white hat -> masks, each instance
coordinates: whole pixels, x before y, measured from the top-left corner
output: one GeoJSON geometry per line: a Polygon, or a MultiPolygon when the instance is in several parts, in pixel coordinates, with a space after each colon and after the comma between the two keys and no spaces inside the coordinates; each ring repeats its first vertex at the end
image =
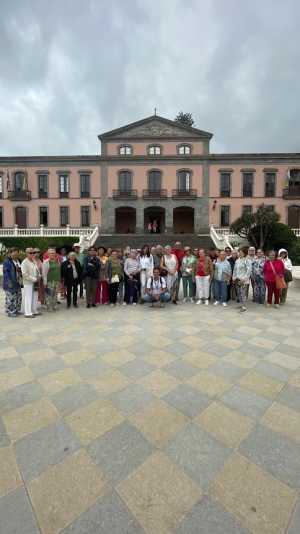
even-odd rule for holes
{"type": "Polygon", "coordinates": [[[73,247],[79,247],[79,249],[81,245],[79,244],[81,243],[75,243],[74,242],[73,247]]]}

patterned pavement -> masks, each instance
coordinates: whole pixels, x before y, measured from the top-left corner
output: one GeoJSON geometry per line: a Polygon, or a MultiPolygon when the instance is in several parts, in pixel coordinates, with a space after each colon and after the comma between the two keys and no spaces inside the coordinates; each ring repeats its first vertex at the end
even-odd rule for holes
{"type": "Polygon", "coordinates": [[[250,305],[247,314],[238,314],[234,304],[227,308],[196,306],[191,304],[155,309],[132,307],[85,309],[83,303],[79,309],[64,310],[64,304],[57,313],[47,314],[30,321],[1,317],[0,346],[0,534],[126,534],[247,534],[300,534],[300,292],[291,290],[287,305],[279,310],[250,305]]]}

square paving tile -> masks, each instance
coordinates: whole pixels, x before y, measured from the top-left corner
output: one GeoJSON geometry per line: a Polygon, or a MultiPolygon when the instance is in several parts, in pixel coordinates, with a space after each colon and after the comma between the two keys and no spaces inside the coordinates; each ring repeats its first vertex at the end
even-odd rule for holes
{"type": "Polygon", "coordinates": [[[291,371],[280,366],[269,362],[264,360],[260,360],[262,361],[259,361],[255,368],[255,370],[261,374],[282,382],[287,382],[291,373],[291,371]]]}
{"type": "Polygon", "coordinates": [[[255,370],[251,370],[246,374],[239,380],[239,384],[243,387],[258,394],[271,399],[275,398],[283,387],[284,383],[262,375],[255,370]]]}
{"type": "Polygon", "coordinates": [[[43,534],[56,534],[72,522],[83,512],[93,505],[97,497],[103,494],[107,490],[107,486],[105,478],[99,469],[92,461],[85,451],[80,450],[69,456],[61,463],[49,468],[37,478],[30,482],[28,486],[29,494],[43,534]]]}
{"type": "Polygon", "coordinates": [[[120,367],[120,371],[126,376],[130,379],[136,380],[150,373],[156,369],[156,366],[151,364],[146,361],[140,358],[136,358],[133,360],[128,362],[120,367]]]}
{"type": "Polygon", "coordinates": [[[254,534],[283,534],[288,525],[296,500],[296,495],[295,491],[273,477],[254,464],[250,462],[241,455],[236,454],[228,460],[224,468],[212,483],[211,490],[212,496],[219,501],[226,510],[236,516],[244,527],[254,534]]]}
{"type": "Polygon", "coordinates": [[[194,350],[187,353],[183,356],[183,361],[188,362],[194,366],[201,369],[206,369],[211,365],[212,365],[217,362],[218,362],[219,359],[215,356],[211,354],[198,350],[194,350]]]}
{"type": "Polygon", "coordinates": [[[159,397],[163,396],[169,392],[177,386],[179,382],[176,378],[170,375],[163,370],[158,369],[139,380],[139,383],[148,390],[156,396],[159,397]]]}
{"type": "Polygon", "coordinates": [[[118,392],[114,393],[110,396],[110,399],[114,405],[120,412],[126,416],[132,415],[137,412],[142,410],[144,408],[151,402],[155,399],[154,395],[147,390],[140,384],[130,384],[130,385],[118,392]]]}
{"type": "Polygon", "coordinates": [[[290,385],[295,387],[300,388],[300,372],[297,372],[290,376],[289,381],[288,381],[290,385]]]}
{"type": "Polygon", "coordinates": [[[299,534],[300,528],[300,498],[298,504],[296,507],[293,514],[291,522],[288,529],[287,534],[299,534]]]}
{"type": "Polygon", "coordinates": [[[165,372],[179,380],[185,380],[193,376],[199,372],[199,369],[193,365],[186,361],[182,360],[178,360],[169,364],[165,367],[163,369],[165,372]]]}
{"type": "Polygon", "coordinates": [[[249,434],[254,424],[253,420],[231,409],[219,402],[213,402],[199,415],[193,420],[196,422],[203,428],[217,439],[229,447],[237,447],[240,442],[249,434]]]}
{"type": "Polygon", "coordinates": [[[106,353],[103,357],[102,355],[102,360],[107,364],[112,367],[119,367],[124,365],[124,364],[132,361],[135,360],[136,356],[128,350],[124,349],[116,349],[116,350],[106,353]]]}
{"type": "Polygon", "coordinates": [[[281,391],[277,398],[277,401],[291,408],[300,412],[300,392],[299,388],[288,385],[281,390],[281,391]]]}
{"type": "Polygon", "coordinates": [[[30,364],[30,368],[33,373],[34,373],[35,377],[41,377],[50,373],[64,369],[66,367],[64,361],[61,357],[57,356],[52,358],[46,359],[43,361],[39,361],[36,363],[30,364]]]}
{"type": "Polygon", "coordinates": [[[150,442],[159,447],[164,446],[179,430],[187,421],[187,419],[184,415],[162,401],[157,399],[151,403],[142,411],[134,415],[129,418],[130,422],[138,428],[150,442]]]}
{"type": "Polygon", "coordinates": [[[166,453],[174,463],[184,470],[186,474],[199,484],[202,489],[206,490],[210,482],[216,475],[223,466],[231,451],[221,443],[216,440],[197,425],[191,423],[182,429],[168,445],[165,449],[166,453]]]}
{"type": "Polygon", "coordinates": [[[245,369],[241,367],[239,367],[228,362],[222,360],[213,365],[209,367],[209,372],[223,377],[229,382],[235,382],[235,381],[246,373],[245,369]]]}
{"type": "MultiPolygon", "coordinates": [[[[15,489],[22,484],[22,480],[19,472],[15,456],[12,447],[6,447],[4,448],[0,448],[0,498],[15,489]]],[[[0,528],[1,526],[1,515],[0,517],[0,528]]]]}
{"type": "Polygon", "coordinates": [[[275,432],[282,434],[300,444],[300,413],[280,403],[274,402],[264,415],[262,419],[263,424],[267,425],[270,428],[275,432]]]}
{"type": "Polygon", "coordinates": [[[13,358],[1,359],[0,362],[0,374],[18,369],[22,367],[24,367],[24,362],[21,357],[15,357],[13,358]]]}
{"type": "Polygon", "coordinates": [[[41,385],[37,382],[30,382],[18,386],[5,392],[0,393],[0,414],[4,413],[22,406],[28,403],[38,400],[44,396],[45,392],[41,385]]]}
{"type": "Polygon", "coordinates": [[[139,526],[136,520],[120,498],[115,492],[98,499],[93,505],[68,527],[61,534],[143,534],[144,530],[139,526]]]}
{"type": "Polygon", "coordinates": [[[90,384],[93,385],[96,390],[100,395],[105,396],[125,388],[129,383],[129,381],[126,376],[116,369],[112,369],[102,373],[97,377],[89,379],[90,384]]]}
{"type": "Polygon", "coordinates": [[[110,369],[109,365],[105,362],[99,357],[84,361],[84,362],[76,366],[76,371],[80,376],[81,378],[85,379],[94,378],[98,376],[102,376],[103,373],[110,369]]]}
{"type": "Polygon", "coordinates": [[[240,452],[250,460],[269,472],[275,477],[281,480],[293,488],[300,490],[300,445],[295,443],[281,435],[272,431],[268,428],[259,424],[246,439],[240,444],[240,452]]]}
{"type": "Polygon", "coordinates": [[[204,498],[198,503],[192,509],[179,524],[176,530],[176,534],[248,534],[248,531],[241,527],[236,518],[224,510],[217,502],[213,501],[205,495],[204,498]]]}
{"type": "Polygon", "coordinates": [[[187,384],[179,384],[177,387],[165,396],[164,395],[163,400],[181,412],[188,417],[194,417],[207,407],[211,400],[209,397],[201,393],[187,384]]]}
{"type": "Polygon", "coordinates": [[[269,354],[265,357],[265,361],[278,365],[289,370],[294,371],[300,368],[300,359],[285,353],[281,352],[273,351],[273,352],[269,354]]]}
{"type": "Polygon", "coordinates": [[[64,460],[67,455],[74,452],[80,448],[80,443],[76,438],[68,427],[61,421],[56,423],[27,436],[16,443],[15,450],[17,461],[23,477],[26,482],[38,476],[46,469],[50,466],[58,463],[64,460]]]}
{"type": "Polygon", "coordinates": [[[144,461],[153,451],[153,447],[136,428],[127,422],[125,422],[115,427],[100,438],[94,441],[89,445],[88,450],[90,455],[110,481],[117,483],[125,478],[144,461]]]}
{"type": "Polygon", "coordinates": [[[98,398],[98,395],[96,391],[90,384],[86,383],[79,383],[72,386],[67,387],[61,391],[52,396],[51,400],[58,410],[62,415],[66,415],[71,413],[79,408],[84,406],[90,403],[98,398]]]}
{"type": "Polygon", "coordinates": [[[0,448],[8,446],[10,443],[10,439],[8,435],[2,419],[2,417],[0,417],[0,448]]]}
{"type": "Polygon", "coordinates": [[[187,383],[191,386],[201,391],[202,393],[212,397],[223,394],[227,390],[231,388],[231,383],[222,377],[207,371],[201,371],[200,373],[187,380],[187,383]]]}
{"type": "Polygon", "coordinates": [[[161,350],[155,349],[149,352],[143,356],[143,360],[141,361],[145,361],[144,360],[150,364],[158,368],[163,367],[168,364],[175,360],[175,356],[173,355],[169,352],[165,350],[161,350]]]}
{"type": "Polygon", "coordinates": [[[26,367],[20,367],[20,368],[0,374],[0,393],[5,392],[22,384],[33,381],[35,377],[30,369],[26,367]]]}
{"type": "Polygon", "coordinates": [[[39,381],[47,393],[51,395],[56,393],[62,390],[66,387],[77,384],[81,382],[81,378],[77,372],[70,368],[68,368],[49,374],[39,378],[39,381]]]}
{"type": "Polygon", "coordinates": [[[26,492],[24,488],[18,488],[16,491],[0,498],[0,521],[1,533],[6,534],[39,534],[40,532],[29,500],[26,492]]]}
{"type": "Polygon", "coordinates": [[[226,362],[245,369],[250,369],[252,368],[258,363],[259,359],[255,357],[255,355],[242,352],[238,350],[233,350],[235,351],[230,352],[225,356],[222,359],[223,362],[226,362]]]}
{"type": "Polygon", "coordinates": [[[231,389],[230,391],[225,392],[221,399],[222,402],[246,416],[254,418],[261,417],[263,414],[271,404],[271,400],[257,394],[248,390],[235,385],[231,389]]]}
{"type": "Polygon", "coordinates": [[[58,413],[51,401],[45,398],[34,402],[29,403],[24,406],[3,414],[3,420],[7,430],[7,432],[12,441],[16,441],[27,435],[53,423],[58,419],[58,413]]]}
{"type": "Polygon", "coordinates": [[[145,530],[149,534],[168,534],[174,530],[178,523],[202,496],[200,488],[179,469],[161,452],[157,452],[151,456],[125,480],[117,486],[117,490],[123,500],[145,530]]]}

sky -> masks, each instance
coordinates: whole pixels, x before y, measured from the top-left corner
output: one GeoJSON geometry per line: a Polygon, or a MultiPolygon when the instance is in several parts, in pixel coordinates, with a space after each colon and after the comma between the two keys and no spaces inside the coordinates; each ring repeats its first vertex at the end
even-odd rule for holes
{"type": "Polygon", "coordinates": [[[0,155],[44,155],[99,154],[100,145],[96,135],[154,114],[155,106],[159,115],[171,119],[180,111],[191,112],[198,128],[212,132],[211,152],[300,152],[300,43],[299,36],[300,0],[50,0],[0,0],[0,155]]]}

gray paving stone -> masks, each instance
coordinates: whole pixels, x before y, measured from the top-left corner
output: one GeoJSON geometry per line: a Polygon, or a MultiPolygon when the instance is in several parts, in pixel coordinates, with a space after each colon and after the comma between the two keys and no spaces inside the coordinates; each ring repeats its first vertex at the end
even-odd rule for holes
{"type": "Polygon", "coordinates": [[[271,473],[277,478],[298,490],[300,489],[300,445],[297,444],[263,426],[258,425],[246,439],[240,444],[240,452],[246,456],[255,463],[271,473]]]}
{"type": "Polygon", "coordinates": [[[267,399],[261,396],[235,385],[221,397],[222,402],[223,402],[230,407],[240,412],[244,415],[254,418],[261,417],[263,414],[272,403],[272,400],[267,399]]]}
{"type": "Polygon", "coordinates": [[[16,346],[15,347],[17,351],[20,356],[25,353],[34,352],[38,350],[42,352],[47,348],[47,345],[44,343],[39,339],[39,341],[38,342],[34,342],[18,344],[14,345],[12,342],[12,346],[16,346]]]}
{"type": "Polygon", "coordinates": [[[169,374],[180,380],[184,380],[190,378],[195,375],[199,373],[199,368],[198,368],[187,362],[182,360],[176,360],[169,364],[164,367],[163,370],[169,374]]]}
{"type": "Polygon", "coordinates": [[[99,357],[92,359],[85,362],[77,366],[76,367],[76,371],[81,377],[85,379],[92,378],[98,375],[103,373],[108,370],[112,368],[104,362],[100,357],[99,357]]]}
{"type": "Polygon", "coordinates": [[[0,416],[0,447],[5,447],[9,445],[10,445],[10,439],[6,432],[6,429],[3,422],[2,418],[0,416]]]}
{"type": "Polygon", "coordinates": [[[190,423],[181,429],[173,441],[169,443],[165,450],[166,454],[170,457],[172,461],[185,471],[187,475],[197,482],[202,489],[206,490],[210,482],[217,474],[222,467],[232,451],[210,436],[204,431],[192,423],[190,423]]]}
{"type": "Polygon", "coordinates": [[[288,406],[294,410],[295,410],[300,412],[300,389],[289,385],[286,385],[280,392],[276,400],[288,406]]]}
{"type": "Polygon", "coordinates": [[[27,436],[16,443],[14,447],[18,465],[26,482],[35,478],[51,465],[54,465],[60,462],[69,454],[81,447],[80,443],[69,428],[61,421],[53,425],[49,426],[27,436]]]}
{"type": "Polygon", "coordinates": [[[0,499],[0,530],[1,534],[39,534],[40,531],[37,525],[33,511],[25,489],[23,487],[16,490],[16,491],[5,496],[0,499]]]}
{"type": "Polygon", "coordinates": [[[260,373],[271,378],[284,382],[287,382],[291,373],[288,369],[285,369],[275,364],[265,361],[260,361],[255,367],[256,370],[260,373]]]}
{"type": "Polygon", "coordinates": [[[99,396],[92,386],[86,383],[80,383],[73,386],[69,386],[51,397],[51,400],[56,407],[62,415],[67,415],[81,407],[82,407],[97,399],[99,396]]]}
{"type": "Polygon", "coordinates": [[[289,527],[287,531],[287,534],[299,534],[300,530],[300,498],[299,500],[294,511],[289,527]]]}
{"type": "Polygon", "coordinates": [[[97,500],[93,506],[81,515],[78,519],[65,529],[62,532],[62,534],[143,534],[144,530],[139,526],[137,522],[123,502],[117,494],[114,492],[97,500]]]}
{"type": "Polygon", "coordinates": [[[148,404],[155,399],[154,395],[145,389],[139,384],[131,384],[118,392],[111,394],[110,398],[115,406],[126,416],[132,415],[137,412],[141,410],[148,404]]]}
{"type": "Polygon", "coordinates": [[[0,414],[3,414],[4,412],[12,410],[39,399],[45,395],[45,392],[42,386],[37,382],[28,382],[30,383],[23,384],[0,394],[0,414]]]}
{"type": "Polygon", "coordinates": [[[220,358],[221,358],[230,352],[232,352],[233,348],[231,347],[226,347],[217,343],[213,343],[213,341],[210,342],[201,346],[201,351],[210,353],[220,358]]]}
{"type": "Polygon", "coordinates": [[[194,417],[207,407],[211,401],[209,397],[199,392],[193,388],[186,384],[179,384],[177,387],[165,396],[162,398],[166,402],[189,417],[194,417]]]}
{"type": "Polygon", "coordinates": [[[136,359],[127,363],[119,368],[120,372],[121,372],[129,378],[134,379],[138,379],[150,373],[156,369],[156,367],[143,360],[140,358],[136,358],[136,359]]]}
{"type": "Polygon", "coordinates": [[[281,353],[289,355],[300,358],[300,353],[299,348],[286,344],[282,343],[283,344],[280,344],[276,347],[276,351],[281,353]]]}
{"type": "MultiPolygon", "coordinates": [[[[132,344],[134,345],[130,346],[130,352],[133,354],[138,357],[142,357],[152,352],[155,350],[153,346],[148,343],[144,340],[143,342],[136,344],[132,344]]],[[[146,335],[145,338],[146,339],[147,339],[146,335]]]]}
{"type": "Polygon", "coordinates": [[[113,483],[117,483],[125,478],[144,461],[153,451],[153,447],[138,430],[127,422],[123,422],[92,443],[88,447],[88,452],[101,469],[109,478],[113,483]]]}
{"type": "Polygon", "coordinates": [[[183,333],[181,341],[179,341],[173,344],[168,345],[162,349],[169,352],[175,356],[181,357],[186,353],[191,351],[190,347],[184,343],[184,338],[186,338],[186,334],[185,336],[183,333]]]}
{"type": "Polygon", "coordinates": [[[32,371],[35,375],[37,377],[41,377],[43,376],[60,370],[66,368],[66,365],[64,361],[61,357],[55,356],[57,357],[50,358],[35,364],[32,364],[29,366],[32,371]]]}
{"type": "Polygon", "coordinates": [[[209,372],[211,372],[217,375],[219,375],[225,378],[229,381],[235,381],[245,374],[248,370],[224,361],[220,361],[208,367],[209,372]]]}
{"type": "Polygon", "coordinates": [[[234,517],[227,512],[217,503],[211,500],[207,495],[202,500],[194,506],[190,512],[185,516],[176,529],[176,534],[247,534],[250,532],[240,526],[234,517]]]}
{"type": "Polygon", "coordinates": [[[21,357],[14,357],[16,358],[11,358],[0,360],[0,373],[4,373],[15,370],[19,368],[24,366],[24,362],[21,357]]]}

